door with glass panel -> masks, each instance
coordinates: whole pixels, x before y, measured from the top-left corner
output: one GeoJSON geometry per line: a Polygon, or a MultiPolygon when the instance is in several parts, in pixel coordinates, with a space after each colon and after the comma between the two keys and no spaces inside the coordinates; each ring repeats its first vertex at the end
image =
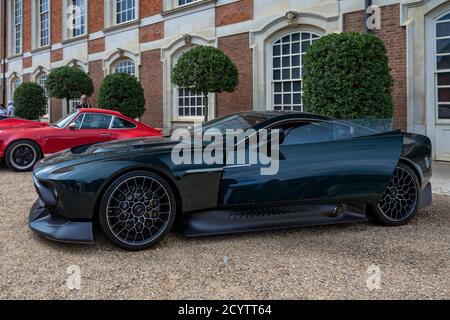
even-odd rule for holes
{"type": "Polygon", "coordinates": [[[449,10],[438,17],[435,22],[435,54],[436,58],[435,63],[435,96],[436,118],[436,160],[450,161],[450,10],[449,10]]]}

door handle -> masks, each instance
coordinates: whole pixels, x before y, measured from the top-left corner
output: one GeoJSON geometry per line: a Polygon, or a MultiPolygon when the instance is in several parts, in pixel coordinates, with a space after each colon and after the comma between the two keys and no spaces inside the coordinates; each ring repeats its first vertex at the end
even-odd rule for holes
{"type": "Polygon", "coordinates": [[[109,137],[112,135],[108,133],[102,133],[101,136],[104,137],[109,137]]]}

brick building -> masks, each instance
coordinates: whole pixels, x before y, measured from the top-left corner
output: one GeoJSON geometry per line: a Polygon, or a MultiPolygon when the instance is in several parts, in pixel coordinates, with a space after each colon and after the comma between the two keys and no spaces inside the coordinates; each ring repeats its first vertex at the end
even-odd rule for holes
{"type": "MultiPolygon", "coordinates": [[[[141,120],[168,131],[175,127],[185,125],[201,118],[200,98],[186,90],[179,90],[171,85],[170,72],[180,54],[196,45],[212,45],[220,48],[232,58],[239,70],[240,84],[236,92],[210,95],[210,116],[215,117],[240,110],[301,109],[301,71],[302,55],[314,40],[328,32],[363,31],[365,27],[365,0],[108,0],[2,0],[1,17],[6,7],[6,30],[1,29],[6,32],[6,57],[2,55],[5,68],[5,98],[10,99],[16,87],[24,81],[36,81],[43,86],[50,69],[65,65],[77,66],[91,75],[96,91],[90,101],[95,105],[100,82],[107,74],[118,71],[131,73],[138,77],[145,89],[146,113],[141,120]]],[[[389,55],[391,72],[394,79],[394,124],[399,128],[428,135],[434,142],[436,159],[450,161],[450,4],[448,0],[372,0],[373,4],[379,6],[381,11],[381,29],[375,31],[385,42],[389,55]]],[[[48,117],[52,121],[64,115],[63,101],[51,99],[48,117]]]]}

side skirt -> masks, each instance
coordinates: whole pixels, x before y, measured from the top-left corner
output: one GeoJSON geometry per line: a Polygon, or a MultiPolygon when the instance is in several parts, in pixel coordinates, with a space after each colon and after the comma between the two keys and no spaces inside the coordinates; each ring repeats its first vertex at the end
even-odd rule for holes
{"type": "Polygon", "coordinates": [[[366,214],[365,205],[346,205],[324,204],[312,204],[310,205],[297,205],[277,207],[246,208],[220,209],[216,209],[185,214],[180,217],[179,225],[183,234],[188,237],[234,233],[266,230],[310,226],[368,221],[366,214]]]}

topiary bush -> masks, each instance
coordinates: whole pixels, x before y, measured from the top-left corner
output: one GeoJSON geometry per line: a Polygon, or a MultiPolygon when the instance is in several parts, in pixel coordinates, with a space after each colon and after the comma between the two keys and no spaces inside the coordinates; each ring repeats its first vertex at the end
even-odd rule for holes
{"type": "Polygon", "coordinates": [[[392,118],[392,103],[391,88],[393,83],[388,64],[388,59],[385,47],[381,39],[372,33],[341,33],[326,35],[315,42],[309,49],[304,58],[303,88],[304,92],[303,98],[305,111],[340,119],[373,118],[392,118]]]}
{"type": "Polygon", "coordinates": [[[102,82],[99,90],[98,107],[104,109],[116,110],[131,118],[139,118],[145,113],[145,102],[144,91],[140,83],[135,76],[133,76],[123,73],[115,73],[107,76],[102,82]]]}
{"type": "Polygon", "coordinates": [[[209,46],[198,46],[182,54],[178,60],[172,71],[172,82],[177,86],[181,88],[186,88],[194,92],[202,93],[205,99],[205,121],[208,121],[208,93],[233,92],[239,83],[238,72],[237,68],[228,56],[224,52],[217,48],[209,46]]]}
{"type": "Polygon", "coordinates": [[[51,71],[45,84],[48,93],[50,97],[66,100],[66,111],[70,112],[70,100],[79,98],[83,95],[90,96],[93,94],[94,90],[92,79],[83,71],[76,67],[63,66],[63,67],[56,68],[51,71]]]}
{"type": "Polygon", "coordinates": [[[26,82],[17,87],[14,93],[14,100],[15,114],[19,117],[25,119],[32,120],[36,120],[45,114],[46,110],[47,102],[47,98],[45,95],[44,89],[36,83],[32,82],[26,82]]]}

